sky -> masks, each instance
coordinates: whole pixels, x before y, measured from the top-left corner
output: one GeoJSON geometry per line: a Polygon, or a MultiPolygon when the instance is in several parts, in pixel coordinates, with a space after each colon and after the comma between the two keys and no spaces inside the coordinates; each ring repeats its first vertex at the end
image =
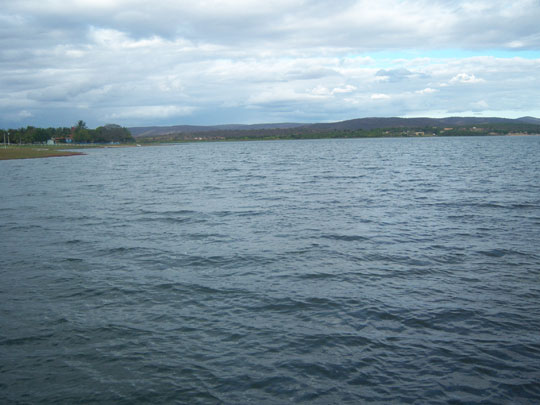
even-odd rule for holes
{"type": "Polygon", "coordinates": [[[540,118],[540,0],[369,0],[159,0],[0,0],[0,128],[16,128],[29,125],[45,127],[72,126],[81,118],[92,128],[109,123],[127,126],[294,122],[330,122],[363,117],[476,116],[495,116],[513,118],[529,115],[540,118]]]}

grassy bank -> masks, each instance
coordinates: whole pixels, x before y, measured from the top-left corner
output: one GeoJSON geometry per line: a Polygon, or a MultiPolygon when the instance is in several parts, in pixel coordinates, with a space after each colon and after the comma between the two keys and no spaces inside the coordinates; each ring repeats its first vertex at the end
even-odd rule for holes
{"type": "Polygon", "coordinates": [[[71,151],[61,150],[64,148],[53,146],[14,146],[12,145],[7,147],[0,146],[0,160],[19,159],[41,158],[80,155],[84,155],[84,153],[71,151]]]}

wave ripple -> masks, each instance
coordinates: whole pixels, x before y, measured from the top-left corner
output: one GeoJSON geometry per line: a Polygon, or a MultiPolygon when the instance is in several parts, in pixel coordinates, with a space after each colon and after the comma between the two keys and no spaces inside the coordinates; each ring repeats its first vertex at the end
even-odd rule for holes
{"type": "Polygon", "coordinates": [[[540,256],[539,137],[340,140],[195,144],[148,148],[93,150],[80,159],[36,160],[20,164],[1,162],[0,275],[0,401],[4,403],[351,403],[540,403],[540,286],[539,282],[540,256]]]}

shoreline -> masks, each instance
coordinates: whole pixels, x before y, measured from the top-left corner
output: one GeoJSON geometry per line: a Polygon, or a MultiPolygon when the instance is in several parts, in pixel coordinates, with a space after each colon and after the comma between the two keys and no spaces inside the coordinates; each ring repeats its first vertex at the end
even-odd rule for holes
{"type": "Polygon", "coordinates": [[[74,150],[113,148],[124,147],[133,147],[137,145],[133,144],[105,145],[83,145],[72,145],[66,144],[47,146],[49,145],[22,145],[12,144],[8,146],[0,145],[0,160],[30,159],[39,158],[74,156],[87,155],[83,152],[75,151],[74,150]]]}
{"type": "Polygon", "coordinates": [[[32,159],[39,158],[45,158],[58,157],[71,156],[86,155],[82,152],[70,151],[55,150],[39,148],[21,147],[12,147],[8,148],[0,148],[0,160],[32,159]]]}
{"type": "MultiPolygon", "coordinates": [[[[143,146],[158,146],[188,143],[227,142],[273,141],[300,140],[335,139],[369,139],[392,138],[429,138],[438,137],[442,138],[447,136],[421,135],[423,136],[385,136],[379,137],[375,136],[359,137],[329,137],[273,138],[246,138],[206,139],[191,139],[162,142],[157,141],[151,142],[141,142],[143,145],[135,144],[105,145],[57,145],[53,146],[37,145],[11,145],[7,147],[0,146],[0,160],[30,159],[87,155],[83,152],[74,151],[71,149],[92,149],[117,148],[143,146]]],[[[506,133],[508,134],[487,135],[490,136],[540,136],[540,134],[514,133],[506,133]]],[[[475,135],[462,135],[462,137],[473,136],[475,135]]],[[[477,136],[487,136],[485,135],[476,135],[477,136]]]]}

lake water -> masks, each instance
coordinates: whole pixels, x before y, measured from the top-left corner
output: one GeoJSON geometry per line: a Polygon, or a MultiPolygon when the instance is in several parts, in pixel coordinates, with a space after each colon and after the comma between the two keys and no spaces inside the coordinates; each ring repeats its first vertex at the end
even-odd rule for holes
{"type": "Polygon", "coordinates": [[[211,143],[91,150],[85,156],[0,162],[0,403],[221,403],[230,404],[321,403],[539,403],[540,394],[540,137],[509,137],[337,140],[211,143]]]}

